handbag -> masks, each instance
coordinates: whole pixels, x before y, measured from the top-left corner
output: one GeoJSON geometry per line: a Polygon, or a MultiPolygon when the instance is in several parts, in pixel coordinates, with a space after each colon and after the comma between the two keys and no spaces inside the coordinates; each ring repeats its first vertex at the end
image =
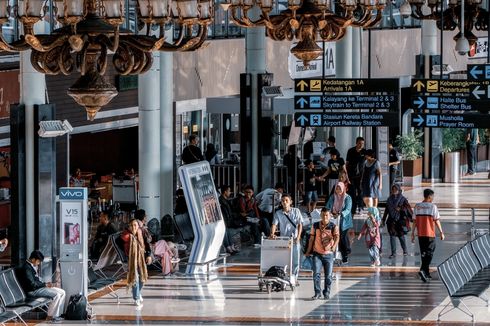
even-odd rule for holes
{"type": "Polygon", "coordinates": [[[412,215],[409,210],[405,207],[400,210],[400,221],[402,228],[402,230],[404,234],[408,234],[411,230],[411,226],[410,223],[412,219],[412,215]]]}

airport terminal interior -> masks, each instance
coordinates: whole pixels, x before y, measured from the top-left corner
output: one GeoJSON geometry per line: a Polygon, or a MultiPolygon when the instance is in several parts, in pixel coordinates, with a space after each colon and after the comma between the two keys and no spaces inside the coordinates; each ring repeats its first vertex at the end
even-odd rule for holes
{"type": "Polygon", "coordinates": [[[0,325],[88,324],[334,325],[490,325],[489,289],[490,281],[490,1],[472,0],[79,0],[0,0],[0,325]]]}

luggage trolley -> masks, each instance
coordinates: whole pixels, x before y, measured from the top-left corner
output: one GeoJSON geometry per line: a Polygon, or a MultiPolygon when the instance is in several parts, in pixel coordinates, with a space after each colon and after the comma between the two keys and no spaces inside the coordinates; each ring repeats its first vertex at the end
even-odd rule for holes
{"type": "Polygon", "coordinates": [[[265,288],[269,294],[273,289],[277,291],[285,290],[289,286],[293,292],[296,285],[292,269],[293,264],[293,239],[290,237],[278,237],[275,239],[269,239],[262,236],[261,244],[260,269],[258,279],[259,290],[261,291],[265,288]],[[265,276],[266,272],[273,266],[284,267],[284,271],[287,278],[283,278],[275,276],[265,276]]]}

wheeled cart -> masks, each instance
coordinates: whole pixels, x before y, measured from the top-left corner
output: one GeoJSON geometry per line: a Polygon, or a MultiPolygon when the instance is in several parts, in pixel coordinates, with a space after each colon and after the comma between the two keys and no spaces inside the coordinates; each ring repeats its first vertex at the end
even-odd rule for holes
{"type": "Polygon", "coordinates": [[[260,268],[258,279],[259,290],[261,291],[265,288],[269,294],[272,290],[279,291],[285,290],[289,286],[293,292],[297,281],[293,272],[293,239],[289,237],[278,237],[274,239],[269,239],[262,236],[261,245],[260,268]],[[277,266],[282,267],[285,273],[285,277],[273,276],[265,276],[266,272],[273,266],[277,266]]]}

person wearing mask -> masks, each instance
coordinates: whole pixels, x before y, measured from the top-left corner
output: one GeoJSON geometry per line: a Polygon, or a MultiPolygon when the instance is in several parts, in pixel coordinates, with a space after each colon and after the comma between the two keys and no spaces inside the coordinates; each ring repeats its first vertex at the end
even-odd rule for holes
{"type": "Polygon", "coordinates": [[[340,238],[339,245],[339,250],[342,256],[342,263],[347,264],[348,262],[348,257],[351,252],[351,249],[349,235],[349,231],[353,226],[353,222],[351,210],[352,206],[352,199],[346,192],[346,185],[342,182],[338,182],[335,188],[335,194],[329,198],[326,207],[331,213],[333,217],[337,219],[337,225],[339,225],[340,238]]]}
{"type": "Polygon", "coordinates": [[[181,157],[183,164],[189,164],[201,161],[205,160],[201,150],[198,146],[199,139],[196,135],[192,134],[189,137],[189,144],[184,149],[181,157]]]}
{"type": "Polygon", "coordinates": [[[308,257],[313,255],[313,273],[314,295],[311,299],[315,300],[320,299],[320,293],[323,292],[323,297],[327,301],[330,297],[334,259],[334,254],[339,242],[339,229],[337,225],[331,221],[331,215],[329,211],[326,207],[321,208],[320,216],[321,220],[312,224],[310,234],[308,245],[305,255],[308,257]],[[321,269],[323,266],[325,280],[324,283],[324,288],[321,292],[321,269]]]}
{"type": "Polygon", "coordinates": [[[303,225],[303,220],[301,212],[298,208],[292,207],[292,197],[288,194],[284,194],[281,199],[282,209],[275,212],[271,230],[270,237],[272,240],[276,237],[275,233],[279,224],[280,237],[292,237],[293,241],[292,274],[294,278],[292,282],[293,284],[297,283],[299,273],[299,269],[301,236],[303,225]]]}
{"type": "Polygon", "coordinates": [[[381,265],[380,258],[381,239],[380,234],[380,223],[379,212],[376,207],[368,207],[368,216],[362,226],[358,239],[359,241],[363,236],[365,237],[366,247],[368,248],[371,261],[371,267],[379,266],[381,265]]]}
{"type": "Polygon", "coordinates": [[[467,153],[467,161],[468,167],[466,175],[473,175],[476,173],[477,151],[477,147],[479,143],[479,136],[477,128],[468,128],[466,131],[466,138],[465,138],[467,153]]]}
{"type": "Polygon", "coordinates": [[[378,207],[378,201],[381,195],[382,185],[382,177],[381,166],[378,160],[376,159],[374,150],[370,149],[365,152],[365,158],[364,167],[361,179],[362,194],[364,203],[367,207],[378,207]]]}
{"type": "Polygon", "coordinates": [[[348,150],[346,158],[346,167],[348,175],[351,185],[349,188],[349,194],[352,199],[352,214],[356,213],[358,207],[361,208],[362,206],[362,201],[361,194],[362,196],[361,185],[361,177],[363,169],[365,151],[364,146],[365,142],[363,137],[356,137],[356,145],[348,150]]]}
{"type": "Polygon", "coordinates": [[[389,154],[389,164],[388,162],[389,167],[390,185],[394,184],[399,167],[400,163],[400,156],[397,150],[394,148],[392,143],[390,142],[388,146],[389,154]]]}
{"type": "Polygon", "coordinates": [[[390,236],[391,252],[390,258],[394,258],[396,255],[396,238],[398,238],[402,249],[404,257],[408,255],[405,239],[405,236],[407,221],[411,223],[411,217],[413,213],[412,209],[406,197],[402,196],[402,191],[400,186],[394,183],[391,187],[391,193],[386,202],[386,208],[383,215],[382,226],[386,224],[388,232],[390,236]]]}
{"type": "Polygon", "coordinates": [[[206,149],[205,154],[205,158],[211,165],[214,164],[219,164],[218,155],[216,154],[218,154],[213,143],[208,143],[206,149]]]}
{"type": "Polygon", "coordinates": [[[92,241],[91,259],[97,259],[99,258],[109,239],[109,236],[117,232],[117,230],[113,224],[109,220],[108,214],[105,212],[101,212],[99,216],[99,224],[97,227],[93,242],[92,241]]]}
{"type": "Polygon", "coordinates": [[[421,265],[419,275],[422,281],[425,282],[432,278],[430,274],[429,269],[436,246],[435,238],[436,234],[435,230],[436,226],[439,232],[441,241],[445,239],[445,238],[440,221],[440,217],[437,206],[433,203],[434,195],[434,191],[430,189],[425,189],[423,194],[425,199],[420,203],[416,203],[414,210],[415,220],[413,225],[411,238],[413,244],[415,240],[416,233],[419,239],[419,243],[421,259],[421,265]]]}
{"type": "Polygon", "coordinates": [[[42,252],[38,250],[35,250],[31,252],[28,260],[20,267],[16,271],[16,276],[22,288],[27,295],[33,297],[47,297],[53,299],[49,305],[47,315],[48,315],[47,320],[57,321],[62,320],[62,314],[64,313],[64,309],[66,293],[63,289],[55,287],[50,282],[46,283],[42,281],[39,275],[40,266],[44,259],[42,252]]]}
{"type": "Polygon", "coordinates": [[[124,244],[124,252],[128,258],[127,289],[132,288],[132,295],[135,305],[139,308],[142,306],[143,300],[141,293],[143,287],[148,278],[147,268],[146,265],[151,263],[151,256],[146,255],[144,239],[137,219],[132,219],[129,223],[128,228],[123,231],[121,235],[121,238],[124,244]]]}

